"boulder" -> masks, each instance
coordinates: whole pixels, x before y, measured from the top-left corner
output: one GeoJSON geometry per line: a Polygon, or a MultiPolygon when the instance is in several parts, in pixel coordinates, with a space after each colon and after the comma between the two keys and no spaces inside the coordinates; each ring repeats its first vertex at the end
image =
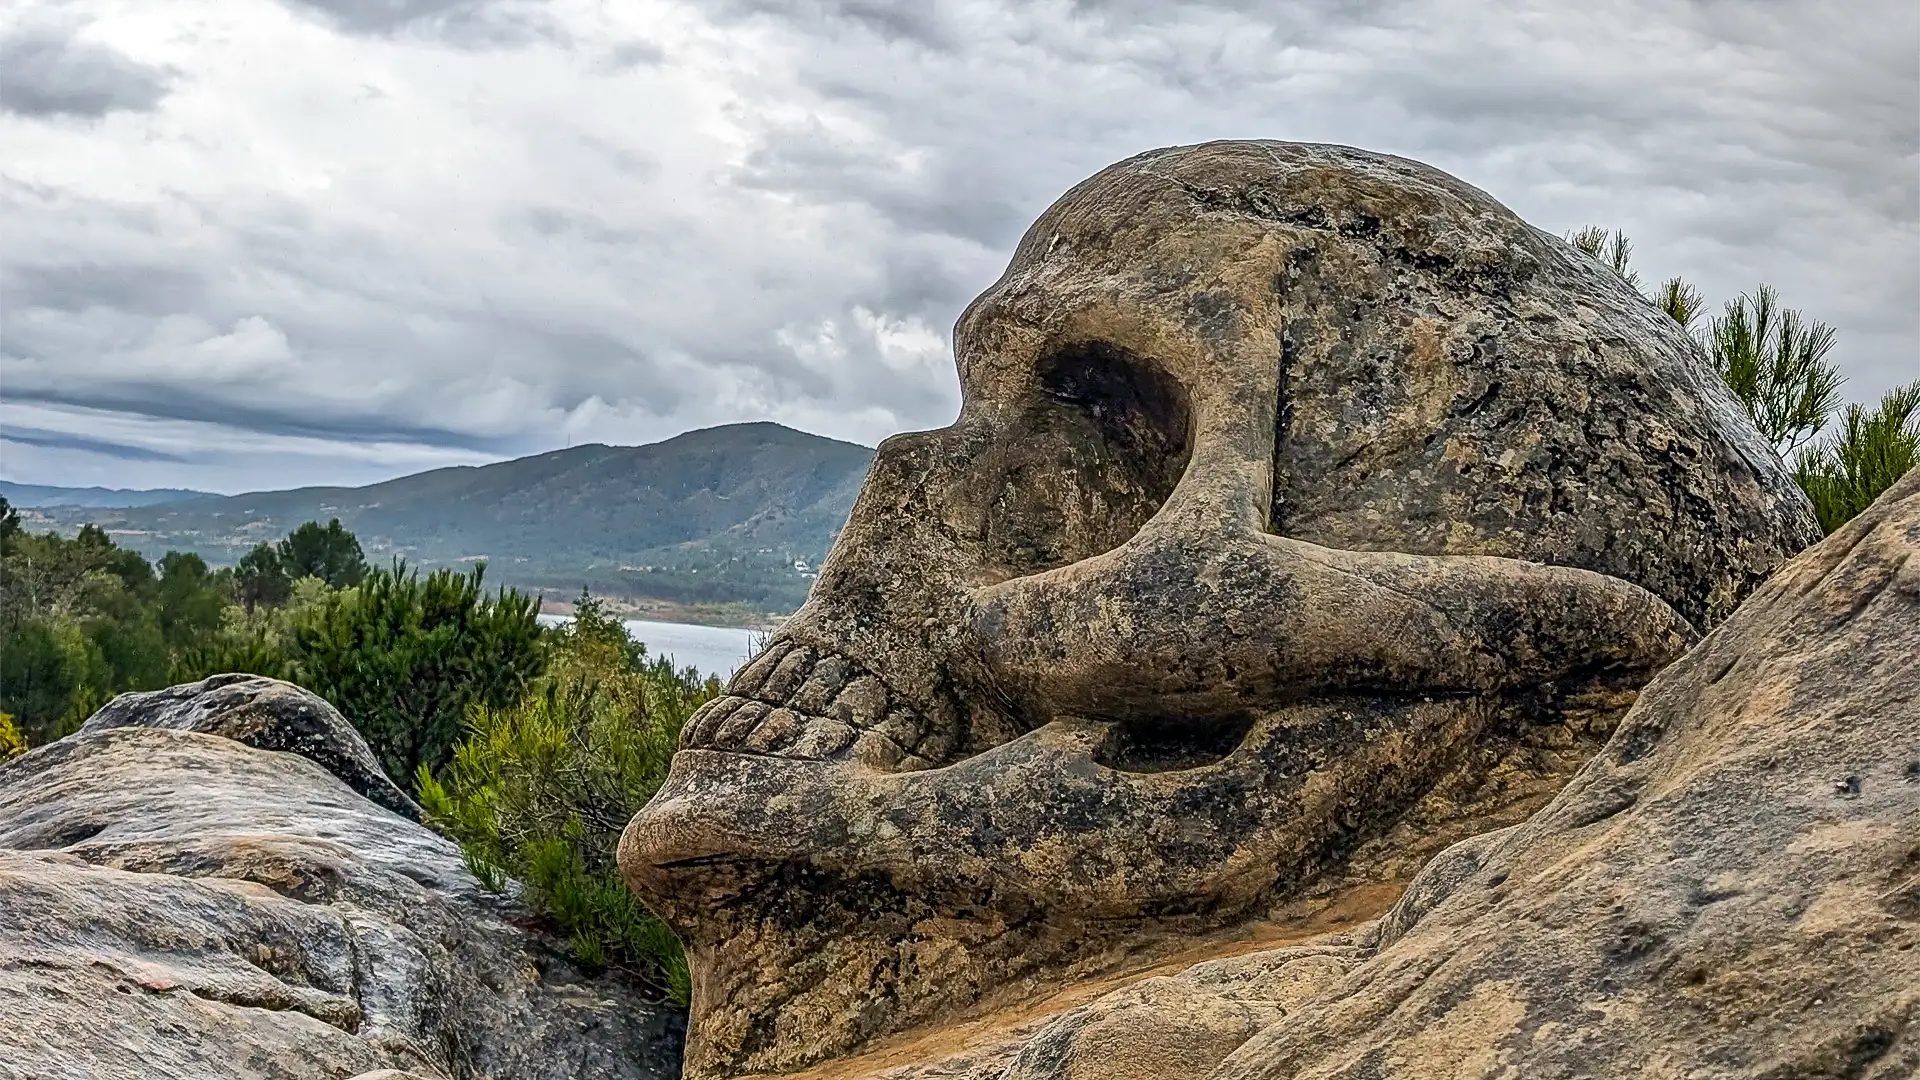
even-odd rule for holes
{"type": "Polygon", "coordinates": [[[80,735],[126,726],[192,731],[223,736],[258,749],[289,751],[317,763],[364,797],[416,822],[422,818],[420,808],[386,775],[374,753],[348,721],[325,699],[281,680],[246,674],[223,674],[161,690],[120,694],[82,724],[80,735]]]}
{"type": "Polygon", "coordinates": [[[1397,881],[1446,843],[1523,819],[1597,749],[1639,689],[1818,531],[1805,498],[1684,330],[1603,265],[1528,224],[1483,192],[1421,163],[1341,146],[1225,141],[1149,152],[1107,168],[1062,196],[1026,233],[1004,274],[964,311],[953,334],[963,407],[952,426],[886,439],[807,603],[686,727],[665,784],[624,833],[619,860],[629,883],[682,934],[695,978],[687,1070],[702,1079],[807,1068],[1148,958],[1162,957],[1345,883],[1397,881]]]}
{"type": "Polygon", "coordinates": [[[588,973],[569,960],[511,897],[489,893],[467,870],[456,845],[412,820],[412,803],[378,772],[364,743],[316,696],[272,680],[227,676],[152,694],[123,695],[76,733],[0,767],[0,1076],[52,1080],[335,1079],[390,1070],[419,1080],[556,1080],[584,1076],[655,1080],[678,1076],[682,1019],[616,973],[588,973]]]}

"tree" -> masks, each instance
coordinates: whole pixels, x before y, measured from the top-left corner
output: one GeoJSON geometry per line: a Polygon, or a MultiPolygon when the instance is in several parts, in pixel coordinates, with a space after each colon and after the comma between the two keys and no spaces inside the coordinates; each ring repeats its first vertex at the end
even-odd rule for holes
{"type": "Polygon", "coordinates": [[[1871,413],[1858,403],[1847,406],[1835,439],[1806,447],[1795,457],[1795,478],[1808,495],[1822,527],[1830,533],[1864,510],[1900,477],[1920,465],[1920,380],[1890,390],[1871,413]]]}
{"type": "Polygon", "coordinates": [[[484,564],[465,576],[450,570],[436,570],[424,579],[397,561],[390,570],[374,570],[352,592],[331,594],[321,612],[295,629],[303,684],[331,701],[361,732],[394,778],[404,782],[422,764],[437,768],[447,762],[471,706],[506,707],[516,703],[545,667],[546,653],[534,598],[508,589],[488,597],[483,589],[484,564]]]}
{"type": "Polygon", "coordinates": [[[165,686],[169,654],[159,626],[154,603],[159,584],[150,565],[138,553],[119,548],[102,529],[88,524],[74,538],[3,530],[4,546],[0,548],[0,634],[0,709],[15,715],[25,736],[38,742],[67,732],[116,692],[165,686]]]}
{"type": "Polygon", "coordinates": [[[324,527],[310,521],[293,530],[277,547],[276,552],[282,570],[291,581],[310,576],[323,580],[330,588],[341,589],[358,585],[369,571],[361,546],[354,534],[344,528],[335,517],[324,527]]]}
{"type": "Polygon", "coordinates": [[[235,569],[235,582],[238,598],[247,613],[251,614],[257,606],[276,607],[284,605],[292,593],[293,579],[285,570],[276,545],[262,542],[240,559],[235,569]]]}
{"type": "MultiPolygon", "coordinates": [[[[50,531],[36,536],[0,524],[0,710],[14,714],[24,735],[38,743],[71,731],[117,692],[163,687],[186,671],[199,675],[249,668],[282,677],[297,673],[286,625],[290,609],[256,620],[226,606],[235,586],[232,570],[212,570],[198,554],[169,551],[156,570],[139,553],[119,548],[101,528],[87,524],[71,539],[50,531]]],[[[314,579],[308,591],[325,594],[325,585],[314,579]]]]}
{"type": "Polygon", "coordinates": [[[199,554],[170,551],[159,562],[160,575],[155,597],[157,621],[162,637],[170,647],[179,648],[200,643],[219,630],[227,600],[224,577],[211,571],[199,554]]]}
{"type": "Polygon", "coordinates": [[[150,612],[143,610],[120,617],[104,617],[82,620],[80,626],[86,640],[104,662],[104,668],[94,687],[101,701],[121,691],[155,689],[166,687],[169,668],[169,654],[166,642],[150,612]]]}
{"type": "Polygon", "coordinates": [[[1787,454],[1819,432],[1840,406],[1841,373],[1826,358],[1835,345],[1836,331],[1823,322],[1804,320],[1798,311],[1781,307],[1776,291],[1763,283],[1751,295],[1744,294],[1727,304],[1723,316],[1712,321],[1708,336],[1709,352],[1717,372],[1745,407],[1763,436],[1787,454]]]}
{"type": "Polygon", "coordinates": [[[76,685],[76,675],[47,622],[36,619],[22,622],[13,628],[0,643],[0,710],[13,715],[30,741],[45,742],[67,710],[76,685]]]}
{"type": "Polygon", "coordinates": [[[97,570],[119,579],[130,595],[143,599],[151,595],[156,579],[151,564],[136,551],[118,548],[105,531],[93,524],[82,525],[74,541],[79,563],[85,570],[97,570]]]}

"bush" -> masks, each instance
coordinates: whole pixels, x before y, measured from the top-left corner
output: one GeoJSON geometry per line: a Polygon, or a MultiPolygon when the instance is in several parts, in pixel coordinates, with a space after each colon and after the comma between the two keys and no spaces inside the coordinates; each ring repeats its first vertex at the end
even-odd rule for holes
{"type": "Polygon", "coordinates": [[[14,725],[12,715],[0,711],[0,763],[4,763],[25,753],[28,748],[26,740],[14,725]]]}
{"type": "Polygon", "coordinates": [[[702,680],[692,668],[676,672],[665,659],[651,659],[595,598],[582,594],[573,623],[554,632],[550,672],[533,691],[509,708],[478,706],[471,713],[469,733],[442,772],[421,767],[417,785],[430,821],[457,839],[475,876],[497,890],[510,877],[522,881],[529,906],[546,919],[583,963],[629,969],[684,1005],[689,991],[686,963],[676,938],[626,888],[614,859],[619,838],[629,820],[659,788],[687,717],[721,688],[716,680],[702,680]]]}
{"type": "Polygon", "coordinates": [[[243,673],[298,683],[302,680],[298,663],[282,641],[265,629],[237,634],[222,634],[200,643],[183,648],[175,654],[170,669],[169,682],[175,685],[199,681],[216,674],[243,673]]]}
{"type": "Polygon", "coordinates": [[[490,596],[483,591],[484,565],[464,575],[448,570],[436,570],[424,579],[397,561],[390,570],[373,571],[358,587],[329,595],[321,611],[295,625],[300,683],[328,700],[360,730],[391,776],[403,781],[423,765],[438,768],[449,759],[470,707],[506,708],[518,702],[544,669],[545,653],[535,599],[509,589],[490,596]]]}
{"type": "Polygon", "coordinates": [[[197,681],[215,674],[240,673],[259,675],[302,684],[296,627],[321,618],[333,593],[319,578],[307,577],[288,584],[276,606],[228,605],[222,612],[219,628],[212,635],[175,650],[169,680],[173,684],[197,681]]]}
{"type": "Polygon", "coordinates": [[[1805,448],[1795,457],[1795,478],[1810,498],[1821,526],[1828,534],[1863,511],[1906,472],[1920,466],[1920,380],[1889,391],[1872,413],[1859,404],[1848,405],[1834,440],[1805,448]]]}

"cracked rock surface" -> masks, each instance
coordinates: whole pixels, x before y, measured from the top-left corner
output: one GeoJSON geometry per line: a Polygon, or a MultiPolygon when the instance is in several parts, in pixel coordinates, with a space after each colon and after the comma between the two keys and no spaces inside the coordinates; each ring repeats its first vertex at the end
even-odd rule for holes
{"type": "Polygon", "coordinates": [[[343,1078],[391,1070],[424,1080],[599,1077],[651,1080],[679,1075],[680,1018],[612,975],[584,973],[521,922],[526,913],[510,899],[483,891],[450,841],[395,812],[411,805],[371,764],[365,747],[325,702],[288,684],[229,676],[113,702],[76,734],[0,767],[0,1077],[39,1080],[343,1078]]]}

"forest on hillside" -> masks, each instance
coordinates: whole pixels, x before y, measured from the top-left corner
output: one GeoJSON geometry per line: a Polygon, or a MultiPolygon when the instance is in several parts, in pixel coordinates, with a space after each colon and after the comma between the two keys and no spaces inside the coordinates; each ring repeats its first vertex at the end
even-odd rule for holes
{"type": "Polygon", "coordinates": [[[584,585],[603,597],[694,605],[732,604],[751,614],[791,612],[805,600],[813,573],[846,518],[872,456],[872,450],[764,422],[703,429],[644,447],[585,445],[483,466],[439,469],[360,488],[321,487],[191,499],[137,507],[40,507],[21,511],[26,529],[74,535],[91,524],[152,562],[172,551],[196,553],[211,566],[232,566],[255,547],[310,521],[341,520],[376,564],[399,558],[422,569],[467,569],[484,560],[490,581],[551,598],[569,598],[584,585]]]}

